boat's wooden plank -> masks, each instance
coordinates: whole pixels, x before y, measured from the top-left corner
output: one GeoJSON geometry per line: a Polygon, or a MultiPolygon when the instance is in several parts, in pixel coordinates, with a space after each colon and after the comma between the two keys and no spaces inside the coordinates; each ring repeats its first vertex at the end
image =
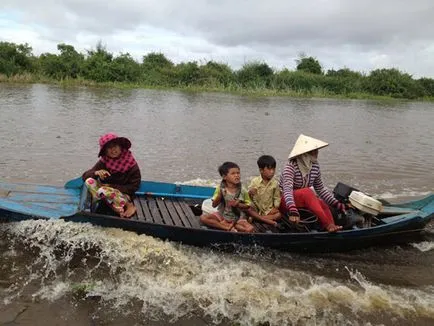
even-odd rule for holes
{"type": "Polygon", "coordinates": [[[276,227],[268,224],[262,223],[264,227],[266,230],[266,232],[276,233],[280,233],[280,230],[276,227]]]}
{"type": "Polygon", "coordinates": [[[78,208],[78,202],[77,204],[61,203],[50,203],[30,202],[14,202],[16,205],[21,206],[19,205],[26,206],[31,205],[32,207],[36,207],[39,209],[45,209],[57,211],[68,211],[77,210],[78,208]]]}
{"type": "Polygon", "coordinates": [[[256,232],[261,233],[267,232],[266,231],[266,229],[264,227],[262,223],[255,221],[253,221],[252,224],[255,228],[256,232]]]}
{"type": "Polygon", "coordinates": [[[139,197],[140,199],[140,203],[141,203],[144,216],[145,221],[148,222],[153,222],[153,220],[148,204],[148,202],[145,197],[139,197]]]}
{"type": "Polygon", "coordinates": [[[411,208],[407,208],[391,206],[383,206],[383,208],[380,214],[387,215],[394,215],[412,213],[416,211],[416,210],[411,208]]]}
{"type": "Polygon", "coordinates": [[[145,221],[145,219],[143,211],[142,205],[139,198],[137,196],[133,201],[134,204],[136,208],[136,213],[133,217],[132,215],[132,219],[141,221],[145,221]]]}
{"type": "Polygon", "coordinates": [[[283,216],[279,222],[281,226],[285,231],[290,232],[293,228],[293,223],[289,222],[290,221],[286,218],[288,217],[283,216]]]}
{"type": "Polygon", "coordinates": [[[34,193],[26,193],[20,192],[10,191],[8,198],[15,201],[20,202],[32,202],[36,203],[40,202],[53,203],[76,204],[78,204],[80,199],[78,194],[73,196],[69,195],[48,194],[34,193]]]}
{"type": "Polygon", "coordinates": [[[182,224],[186,227],[192,227],[192,225],[183,210],[180,203],[177,199],[173,199],[172,202],[172,203],[182,222],[182,224]]]}
{"type": "Polygon", "coordinates": [[[61,186],[50,186],[30,184],[8,183],[0,182],[0,189],[2,190],[9,191],[22,192],[48,194],[65,195],[69,196],[70,195],[75,195],[80,193],[80,189],[66,189],[61,186]]]}
{"type": "Polygon", "coordinates": [[[170,215],[167,209],[165,204],[165,200],[160,197],[157,197],[156,200],[157,205],[159,209],[164,223],[168,225],[175,225],[175,224],[170,215]]]}
{"type": "Polygon", "coordinates": [[[77,205],[62,204],[56,205],[52,207],[47,207],[31,203],[23,203],[19,202],[11,201],[7,199],[0,199],[0,208],[14,212],[25,214],[32,216],[37,216],[56,219],[61,217],[74,215],[77,211],[77,205]]]}
{"type": "Polygon", "coordinates": [[[183,199],[179,198],[177,199],[185,215],[193,228],[200,228],[201,226],[199,222],[199,217],[194,215],[193,211],[191,209],[188,205],[183,199]]]}
{"type": "Polygon", "coordinates": [[[179,215],[177,210],[176,210],[172,199],[167,199],[164,201],[168,211],[175,225],[180,226],[185,226],[189,227],[190,226],[189,222],[186,226],[184,223],[181,219],[179,215]]]}
{"type": "Polygon", "coordinates": [[[162,217],[158,208],[156,200],[152,197],[148,197],[148,204],[151,215],[154,223],[160,224],[164,224],[162,217]]]}

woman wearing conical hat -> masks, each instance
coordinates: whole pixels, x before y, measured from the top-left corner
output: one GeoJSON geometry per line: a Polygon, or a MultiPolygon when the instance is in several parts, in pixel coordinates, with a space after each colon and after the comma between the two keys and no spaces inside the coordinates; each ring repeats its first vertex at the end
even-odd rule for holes
{"type": "Polygon", "coordinates": [[[332,196],[334,195],[324,186],[321,177],[320,167],[317,158],[319,149],[328,146],[326,142],[301,134],[298,138],[288,158],[288,160],[280,176],[280,185],[282,196],[280,209],[282,213],[289,215],[289,220],[297,224],[301,219],[297,208],[304,208],[309,210],[317,216],[323,228],[329,232],[335,232],[343,228],[335,225],[332,214],[328,205],[336,207],[341,211],[345,212],[345,206],[332,196]],[[311,188],[315,188],[315,193],[311,188]]]}

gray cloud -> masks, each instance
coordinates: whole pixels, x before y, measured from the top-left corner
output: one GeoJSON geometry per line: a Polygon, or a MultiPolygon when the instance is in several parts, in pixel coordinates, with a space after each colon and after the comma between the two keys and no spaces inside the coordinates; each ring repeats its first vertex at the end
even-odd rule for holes
{"type": "MultiPolygon", "coordinates": [[[[418,75],[434,76],[434,64],[431,59],[434,53],[434,40],[431,35],[434,28],[434,2],[427,0],[384,0],[380,1],[366,0],[237,0],[210,0],[206,1],[194,0],[142,0],[104,0],[66,0],[59,2],[52,0],[29,1],[19,0],[3,0],[1,6],[7,11],[13,10],[19,13],[20,22],[43,27],[43,36],[47,39],[77,42],[79,36],[88,35],[105,40],[117,33],[136,33],[139,40],[147,36],[140,33],[141,27],[149,27],[161,33],[176,35],[171,44],[167,44],[162,48],[172,53],[180,52],[192,55],[192,59],[205,55],[221,57],[225,61],[241,63],[245,60],[260,59],[278,66],[289,66],[300,51],[316,56],[325,66],[338,68],[344,66],[354,69],[368,70],[381,66],[394,66],[418,75]]],[[[107,44],[109,48],[118,46],[107,44]]],[[[150,43],[143,46],[149,49],[150,43]]]]}

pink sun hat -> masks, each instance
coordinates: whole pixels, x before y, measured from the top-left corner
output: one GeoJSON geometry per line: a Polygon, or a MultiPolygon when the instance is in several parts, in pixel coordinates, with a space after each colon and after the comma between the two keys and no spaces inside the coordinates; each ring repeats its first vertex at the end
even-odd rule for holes
{"type": "Polygon", "coordinates": [[[98,157],[103,156],[106,147],[108,143],[113,142],[121,146],[122,148],[127,150],[131,148],[131,144],[130,140],[124,137],[119,137],[114,133],[108,133],[100,137],[99,142],[100,150],[98,156],[98,157]]]}

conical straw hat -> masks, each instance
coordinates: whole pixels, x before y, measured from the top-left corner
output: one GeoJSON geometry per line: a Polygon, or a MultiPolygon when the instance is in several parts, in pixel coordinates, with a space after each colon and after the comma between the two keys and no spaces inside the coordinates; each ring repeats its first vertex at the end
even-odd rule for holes
{"type": "Polygon", "coordinates": [[[307,136],[300,134],[291,152],[290,153],[288,158],[291,159],[299,155],[318,149],[328,146],[329,144],[320,140],[307,136]]]}

